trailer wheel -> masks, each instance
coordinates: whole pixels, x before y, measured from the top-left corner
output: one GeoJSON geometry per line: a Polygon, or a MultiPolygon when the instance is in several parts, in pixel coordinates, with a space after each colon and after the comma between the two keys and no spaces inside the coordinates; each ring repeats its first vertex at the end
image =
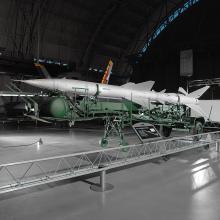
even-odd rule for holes
{"type": "Polygon", "coordinates": [[[191,133],[193,135],[199,134],[203,132],[203,125],[200,121],[196,121],[195,124],[195,126],[191,128],[190,134],[191,133]]]}
{"type": "Polygon", "coordinates": [[[107,138],[103,138],[105,137],[101,138],[101,141],[100,139],[99,143],[102,148],[106,148],[108,146],[108,142],[107,138]]]}
{"type": "MultiPolygon", "coordinates": [[[[198,134],[203,133],[203,125],[200,121],[196,121],[195,124],[196,125],[192,128],[190,133],[193,135],[194,135],[198,134]]],[[[201,136],[196,136],[192,139],[195,141],[199,141],[201,138],[201,136]]]]}
{"type": "Polygon", "coordinates": [[[162,131],[162,135],[165,137],[169,137],[172,131],[172,127],[163,126],[162,131]]]}
{"type": "Polygon", "coordinates": [[[199,134],[203,132],[203,124],[199,121],[197,121],[195,126],[196,134],[199,134]]]}

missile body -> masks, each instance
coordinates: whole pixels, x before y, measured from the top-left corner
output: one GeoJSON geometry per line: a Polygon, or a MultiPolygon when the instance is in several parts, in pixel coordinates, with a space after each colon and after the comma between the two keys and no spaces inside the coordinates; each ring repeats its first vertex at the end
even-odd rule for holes
{"type": "Polygon", "coordinates": [[[133,88],[124,88],[123,86],[119,86],[102,84],[91,82],[77,80],[63,79],[37,79],[35,80],[23,80],[22,82],[39,88],[46,89],[53,91],[69,92],[75,93],[79,95],[85,95],[102,97],[111,98],[124,98],[130,100],[139,104],[143,106],[148,104],[150,99],[152,101],[160,102],[164,104],[168,103],[170,104],[197,105],[199,101],[197,98],[175,93],[165,93],[152,91],[142,90],[136,90],[133,88]]]}

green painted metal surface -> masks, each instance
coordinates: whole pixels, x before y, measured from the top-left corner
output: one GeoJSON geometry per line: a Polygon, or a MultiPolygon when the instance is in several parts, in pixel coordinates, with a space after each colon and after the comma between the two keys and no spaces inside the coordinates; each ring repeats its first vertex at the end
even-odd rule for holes
{"type": "Polygon", "coordinates": [[[70,107],[66,99],[62,97],[53,97],[55,98],[51,98],[43,103],[40,108],[42,113],[43,114],[56,118],[66,118],[70,111],[70,107]]]}
{"type": "Polygon", "coordinates": [[[66,116],[70,111],[69,105],[65,99],[60,97],[59,98],[55,98],[51,100],[49,108],[50,108],[51,115],[54,117],[61,118],[66,117],[66,116]]]}
{"type": "Polygon", "coordinates": [[[195,118],[189,117],[187,116],[187,112],[184,106],[166,105],[168,106],[160,105],[152,105],[151,108],[143,109],[138,105],[133,103],[132,101],[123,99],[119,100],[105,99],[100,99],[89,97],[85,97],[80,100],[72,100],[65,96],[61,96],[55,97],[49,99],[45,105],[40,107],[46,114],[46,116],[51,117],[52,120],[56,120],[79,121],[84,121],[96,119],[98,118],[103,119],[106,117],[117,117],[121,119],[124,125],[128,125],[138,121],[146,122],[151,123],[157,125],[163,125],[168,127],[183,128],[190,128],[195,126],[195,118]]]}
{"type": "MultiPolygon", "coordinates": [[[[90,114],[97,114],[101,113],[114,114],[117,112],[120,113],[134,111],[138,111],[137,107],[130,102],[125,100],[121,101],[115,100],[98,100],[96,101],[88,101],[86,106],[87,106],[89,115],[90,114]]],[[[85,104],[82,100],[80,104],[80,109],[84,111],[86,110],[85,108],[85,104]]]]}

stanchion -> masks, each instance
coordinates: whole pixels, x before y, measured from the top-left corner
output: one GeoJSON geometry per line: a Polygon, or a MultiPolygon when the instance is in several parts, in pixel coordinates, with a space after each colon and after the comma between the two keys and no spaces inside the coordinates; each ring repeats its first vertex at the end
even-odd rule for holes
{"type": "MultiPolygon", "coordinates": [[[[112,184],[106,183],[106,170],[102,170],[101,172],[100,170],[100,183],[98,184],[94,184],[90,186],[90,189],[97,192],[103,192],[108,191],[113,189],[115,187],[112,184]]],[[[102,168],[104,167],[99,167],[102,168]]]]}
{"type": "Polygon", "coordinates": [[[220,152],[220,149],[219,142],[216,142],[216,152],[220,152]]]}

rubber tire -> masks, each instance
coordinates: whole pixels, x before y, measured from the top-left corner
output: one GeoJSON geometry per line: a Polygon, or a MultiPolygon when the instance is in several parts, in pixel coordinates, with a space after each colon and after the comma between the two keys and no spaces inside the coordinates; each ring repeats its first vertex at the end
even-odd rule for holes
{"type": "Polygon", "coordinates": [[[108,145],[108,140],[106,138],[102,138],[99,142],[99,143],[102,148],[106,148],[108,145]]]}
{"type": "MultiPolygon", "coordinates": [[[[196,125],[192,128],[190,133],[193,135],[199,134],[203,132],[203,125],[200,121],[196,121],[195,124],[196,125]]],[[[198,141],[202,138],[199,136],[197,136],[193,138],[194,141],[198,141]]]]}
{"type": "Polygon", "coordinates": [[[162,135],[165,137],[169,137],[170,136],[172,131],[172,127],[163,126],[162,131],[162,135]]]}
{"type": "Polygon", "coordinates": [[[195,122],[195,125],[192,129],[191,127],[190,133],[193,135],[199,134],[203,132],[203,126],[201,122],[200,121],[196,121],[198,122],[195,122]]]}
{"type": "Polygon", "coordinates": [[[197,121],[195,126],[195,130],[196,134],[204,133],[203,132],[203,124],[199,121],[197,121]]]}

